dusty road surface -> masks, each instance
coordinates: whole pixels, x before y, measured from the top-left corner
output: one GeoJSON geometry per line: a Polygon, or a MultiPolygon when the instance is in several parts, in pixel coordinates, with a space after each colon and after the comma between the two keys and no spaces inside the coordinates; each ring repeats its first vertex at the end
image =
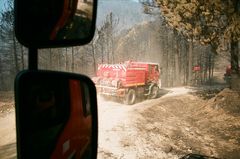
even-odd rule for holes
{"type": "MultiPolygon", "coordinates": [[[[124,105],[108,101],[103,101],[100,97],[99,104],[99,142],[98,159],[111,158],[125,158],[142,158],[177,159],[189,153],[195,153],[220,158],[235,159],[240,158],[240,118],[238,113],[240,113],[240,107],[233,111],[226,110],[231,99],[226,99],[228,90],[217,96],[216,91],[212,90],[205,91],[200,89],[194,93],[194,90],[181,87],[170,89],[168,93],[160,98],[141,102],[131,106],[124,105]]],[[[232,103],[232,106],[239,106],[240,98],[239,94],[235,94],[235,99],[238,103],[232,103]]]]}
{"type": "Polygon", "coordinates": [[[13,111],[1,118],[0,119],[0,158],[3,159],[11,159],[16,158],[16,141],[15,124],[15,112],[13,111]]]}
{"type": "Polygon", "coordinates": [[[16,158],[16,138],[15,121],[14,102],[13,92],[0,92],[0,158],[3,159],[11,159],[16,158]]]}
{"type": "MultiPolygon", "coordinates": [[[[124,105],[120,103],[112,101],[105,101],[100,97],[98,98],[99,120],[99,140],[98,159],[112,158],[113,159],[127,159],[131,158],[147,159],[151,158],[164,159],[177,159],[188,153],[194,153],[201,154],[218,158],[235,159],[240,158],[240,97],[239,93],[235,93],[228,89],[221,90],[217,87],[203,88],[188,88],[180,87],[166,90],[163,95],[159,98],[151,100],[140,101],[133,105],[124,105]]],[[[16,154],[15,117],[12,98],[7,98],[1,95],[0,102],[0,158],[16,158],[16,154]]]]}

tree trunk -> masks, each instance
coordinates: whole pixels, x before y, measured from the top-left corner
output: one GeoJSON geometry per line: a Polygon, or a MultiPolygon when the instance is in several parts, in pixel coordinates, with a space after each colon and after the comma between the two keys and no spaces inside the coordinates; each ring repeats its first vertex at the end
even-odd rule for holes
{"type": "Polygon", "coordinates": [[[187,85],[188,83],[188,68],[186,62],[188,59],[188,54],[187,49],[188,51],[189,46],[187,42],[187,40],[184,44],[184,54],[182,55],[182,59],[181,64],[183,68],[184,72],[184,85],[187,85]]]}
{"type": "Polygon", "coordinates": [[[168,33],[165,40],[166,40],[165,46],[166,52],[166,60],[167,58],[166,63],[166,71],[165,69],[166,74],[165,72],[166,78],[166,87],[169,87],[169,59],[168,61],[169,57],[168,59],[169,55],[168,57],[169,52],[168,47],[169,49],[168,44],[168,33]]]}
{"type": "Polygon", "coordinates": [[[215,65],[214,60],[214,56],[212,59],[212,67],[211,74],[211,78],[213,78],[213,74],[215,65]]]}
{"type": "Polygon", "coordinates": [[[94,75],[96,75],[96,63],[95,52],[94,43],[92,42],[91,46],[92,44],[92,51],[93,63],[94,71],[94,75]]]}
{"type": "Polygon", "coordinates": [[[180,78],[180,74],[179,76],[180,72],[179,57],[180,53],[179,44],[178,38],[179,39],[176,33],[177,32],[174,32],[174,36],[176,36],[175,43],[176,41],[176,46],[175,61],[175,80],[174,78],[175,82],[176,80],[175,85],[179,86],[180,84],[180,80],[181,82],[180,78]]]}
{"type": "Polygon", "coordinates": [[[66,47],[65,57],[66,55],[65,60],[65,71],[68,71],[68,61],[69,63],[68,58],[67,48],[66,47]]]}
{"type": "Polygon", "coordinates": [[[54,66],[52,58],[52,49],[50,47],[49,52],[49,56],[48,65],[48,69],[52,70],[53,68],[53,64],[54,66]]]}
{"type": "Polygon", "coordinates": [[[211,84],[211,60],[212,62],[211,58],[212,58],[211,52],[209,52],[208,57],[208,79],[210,86],[211,84]]]}
{"type": "Polygon", "coordinates": [[[56,67],[57,70],[61,70],[61,66],[60,68],[61,65],[60,64],[62,51],[60,54],[60,49],[58,47],[57,52],[57,69],[56,67]]]}
{"type": "Polygon", "coordinates": [[[231,81],[230,83],[231,89],[239,91],[240,89],[240,82],[239,69],[238,54],[238,42],[233,42],[232,40],[231,45],[231,71],[232,69],[231,77],[231,81]]]}
{"type": "Polygon", "coordinates": [[[107,50],[107,63],[110,63],[109,56],[109,45],[108,43],[107,50]]]}
{"type": "Polygon", "coordinates": [[[24,51],[23,46],[20,46],[21,52],[21,57],[22,69],[26,68],[25,67],[24,55],[24,51]]]}
{"type": "Polygon", "coordinates": [[[232,73],[239,74],[239,69],[238,54],[238,42],[231,42],[231,65],[232,73]]]}
{"type": "Polygon", "coordinates": [[[71,55],[72,59],[71,63],[72,61],[71,67],[71,71],[74,72],[74,47],[72,47],[72,54],[71,55]]]}
{"type": "Polygon", "coordinates": [[[203,78],[203,67],[204,69],[203,61],[204,57],[203,59],[203,54],[201,53],[199,61],[199,65],[201,69],[200,72],[200,84],[202,84],[204,79],[203,78]]]}
{"type": "Polygon", "coordinates": [[[13,43],[13,50],[14,48],[13,53],[14,57],[15,69],[15,73],[19,72],[20,68],[19,70],[18,62],[17,53],[16,40],[14,35],[16,34],[13,34],[13,39],[12,37],[13,43]]]}
{"type": "Polygon", "coordinates": [[[101,44],[101,61],[102,65],[104,61],[104,51],[103,44],[101,44]]]}
{"type": "Polygon", "coordinates": [[[189,86],[191,84],[192,80],[192,61],[193,47],[193,41],[192,39],[189,43],[188,58],[188,80],[187,81],[189,86]]]}

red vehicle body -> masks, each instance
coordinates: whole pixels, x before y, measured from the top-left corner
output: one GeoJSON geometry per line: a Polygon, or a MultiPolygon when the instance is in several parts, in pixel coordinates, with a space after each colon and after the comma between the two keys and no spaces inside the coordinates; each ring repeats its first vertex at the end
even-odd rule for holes
{"type": "Polygon", "coordinates": [[[150,98],[155,98],[158,96],[159,88],[161,87],[160,74],[159,64],[155,63],[137,62],[127,61],[121,64],[98,64],[97,77],[92,78],[97,88],[98,93],[105,96],[114,96],[119,98],[123,100],[125,104],[134,104],[137,96],[144,96],[150,98]]]}
{"type": "Polygon", "coordinates": [[[70,116],[62,131],[59,136],[56,146],[51,156],[52,159],[63,158],[74,158],[74,157],[79,159],[89,155],[90,148],[91,138],[91,125],[92,127],[91,121],[92,123],[91,115],[88,109],[91,109],[89,108],[84,108],[88,105],[84,105],[82,97],[83,97],[82,92],[79,90],[83,90],[80,85],[79,81],[74,80],[70,80],[69,84],[70,88],[71,108],[70,116]],[[83,110],[86,109],[85,111],[83,110]]]}
{"type": "MultiPolygon", "coordinates": [[[[230,83],[232,72],[231,65],[228,65],[226,68],[226,70],[224,76],[224,80],[228,83],[230,83]]],[[[240,64],[239,66],[239,73],[240,71],[240,64]]]]}
{"type": "Polygon", "coordinates": [[[231,76],[231,71],[232,73],[231,66],[232,65],[228,65],[226,68],[226,71],[224,75],[227,76],[231,76]]]}
{"type": "Polygon", "coordinates": [[[57,23],[54,28],[51,34],[50,39],[52,40],[56,38],[58,31],[67,25],[67,23],[70,23],[73,18],[74,15],[77,9],[77,6],[78,0],[64,0],[63,3],[63,7],[62,14],[57,22],[57,23]]]}

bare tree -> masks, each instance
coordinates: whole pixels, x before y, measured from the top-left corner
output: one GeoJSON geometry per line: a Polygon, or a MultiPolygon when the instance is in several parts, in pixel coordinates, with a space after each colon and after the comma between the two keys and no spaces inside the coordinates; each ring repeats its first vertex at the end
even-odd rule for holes
{"type": "Polygon", "coordinates": [[[2,79],[5,87],[4,89],[12,89],[13,83],[15,76],[20,70],[25,68],[26,66],[26,57],[25,59],[26,50],[24,47],[19,44],[15,37],[13,20],[14,20],[13,0],[7,0],[5,4],[5,8],[0,13],[0,41],[1,43],[0,48],[1,52],[0,56],[1,62],[1,67],[5,69],[0,69],[0,74],[6,77],[2,79]]]}

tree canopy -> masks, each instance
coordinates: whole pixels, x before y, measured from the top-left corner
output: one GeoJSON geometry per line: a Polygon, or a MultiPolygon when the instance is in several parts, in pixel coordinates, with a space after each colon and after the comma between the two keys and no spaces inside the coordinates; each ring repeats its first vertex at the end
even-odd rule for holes
{"type": "Polygon", "coordinates": [[[206,0],[155,0],[155,5],[159,6],[161,11],[167,22],[170,26],[178,31],[184,35],[189,39],[193,39],[198,41],[202,44],[211,44],[216,50],[216,46],[218,46],[222,38],[229,42],[233,41],[235,42],[240,40],[240,5],[238,0],[214,0],[210,1],[206,0]]]}

